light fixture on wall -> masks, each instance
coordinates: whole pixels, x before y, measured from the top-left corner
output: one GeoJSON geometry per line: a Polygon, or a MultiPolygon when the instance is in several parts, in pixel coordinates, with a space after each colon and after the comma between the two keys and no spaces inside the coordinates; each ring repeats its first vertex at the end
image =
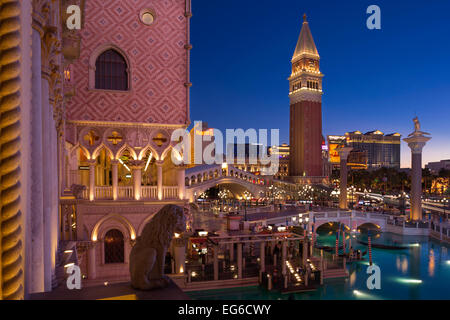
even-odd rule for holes
{"type": "Polygon", "coordinates": [[[140,21],[144,24],[146,25],[150,25],[154,23],[155,17],[155,15],[154,10],[150,9],[142,9],[139,14],[140,21]]]}

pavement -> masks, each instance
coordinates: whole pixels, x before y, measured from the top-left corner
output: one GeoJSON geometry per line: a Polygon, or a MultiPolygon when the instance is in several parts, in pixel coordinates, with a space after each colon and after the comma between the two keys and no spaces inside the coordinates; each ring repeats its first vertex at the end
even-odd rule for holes
{"type": "Polygon", "coordinates": [[[133,289],[129,282],[82,288],[78,290],[76,289],[70,290],[64,286],[60,286],[52,291],[48,292],[32,294],[30,298],[32,300],[188,300],[190,299],[171,279],[169,286],[163,289],[160,289],[148,291],[142,291],[133,289]]]}

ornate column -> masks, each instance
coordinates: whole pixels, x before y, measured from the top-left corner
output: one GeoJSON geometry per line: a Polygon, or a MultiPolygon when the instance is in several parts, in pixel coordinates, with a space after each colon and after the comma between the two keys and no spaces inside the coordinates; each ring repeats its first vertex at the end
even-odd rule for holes
{"type": "Polygon", "coordinates": [[[230,263],[233,263],[234,259],[234,243],[230,243],[229,245],[229,249],[230,263]]]}
{"type": "Polygon", "coordinates": [[[20,18],[21,12],[20,1],[2,2],[2,14],[0,18],[0,22],[3,26],[0,32],[0,53],[4,59],[0,59],[0,84],[2,88],[2,97],[0,104],[0,220],[0,299],[24,299],[24,253],[23,249],[24,233],[24,220],[20,209],[21,201],[20,197],[21,189],[21,172],[20,168],[21,156],[20,150],[21,146],[21,129],[20,125],[21,115],[21,96],[20,92],[22,83],[20,77],[21,69],[21,23],[20,18]]]}
{"type": "Polygon", "coordinates": [[[96,160],[94,159],[90,159],[92,160],[88,160],[89,166],[89,200],[92,201],[94,200],[95,196],[95,170],[96,160]]]}
{"type": "Polygon", "coordinates": [[[304,239],[302,247],[302,264],[304,267],[306,266],[307,258],[308,244],[307,239],[305,236],[304,239]]]}
{"type": "Polygon", "coordinates": [[[62,119],[61,102],[62,98],[60,60],[60,41],[57,27],[49,25],[50,19],[48,19],[45,27],[41,45],[42,91],[42,104],[43,136],[43,181],[44,195],[43,199],[44,215],[44,266],[45,270],[44,283],[45,291],[51,291],[52,287],[52,278],[55,272],[56,255],[58,238],[58,198],[59,194],[58,189],[58,157],[57,152],[58,136],[62,119]]]}
{"type": "Polygon", "coordinates": [[[88,249],[88,279],[93,280],[91,279],[96,279],[96,247],[97,243],[96,242],[92,242],[88,249]]]}
{"type": "Polygon", "coordinates": [[[177,179],[178,189],[179,199],[182,200],[185,198],[185,171],[186,167],[182,165],[178,166],[177,167],[177,179]]]}
{"type": "Polygon", "coordinates": [[[118,165],[119,161],[117,160],[111,160],[112,176],[112,188],[113,200],[117,200],[118,196],[118,165]]]}
{"type": "Polygon", "coordinates": [[[131,160],[133,161],[129,161],[130,167],[132,171],[133,182],[134,192],[134,196],[135,200],[140,200],[141,198],[142,172],[142,168],[144,167],[145,163],[144,161],[140,160],[131,160]]]}
{"type": "Polygon", "coordinates": [[[285,275],[286,275],[286,271],[287,265],[286,267],[287,250],[287,240],[284,240],[282,243],[282,274],[285,275]]]}
{"type": "Polygon", "coordinates": [[[214,275],[214,279],[215,281],[219,280],[219,270],[218,255],[219,247],[220,246],[216,245],[213,250],[214,250],[213,255],[213,263],[214,275]]]}
{"type": "Polygon", "coordinates": [[[186,269],[185,267],[186,253],[186,247],[185,240],[179,236],[178,238],[174,238],[173,241],[173,252],[175,263],[175,273],[184,273],[186,269]]]}
{"type": "Polygon", "coordinates": [[[411,188],[410,201],[411,205],[410,214],[410,220],[422,220],[422,198],[421,200],[422,192],[422,149],[431,138],[429,135],[427,138],[428,133],[420,131],[420,124],[417,117],[413,119],[415,126],[415,131],[403,140],[408,143],[411,150],[411,159],[412,163],[411,168],[411,188]]]}
{"type": "Polygon", "coordinates": [[[156,161],[157,171],[157,195],[159,200],[162,200],[163,198],[163,172],[162,170],[163,162],[162,160],[158,160],[156,161]]]}
{"type": "Polygon", "coordinates": [[[238,273],[238,279],[242,279],[243,271],[242,254],[242,243],[238,243],[237,246],[237,255],[238,273]]]}
{"type": "Polygon", "coordinates": [[[261,242],[260,251],[260,270],[261,272],[265,272],[265,241],[261,242]]]}
{"type": "Polygon", "coordinates": [[[31,265],[30,270],[31,274],[31,282],[30,293],[44,292],[44,224],[43,201],[43,139],[42,96],[42,82],[41,59],[41,39],[43,36],[43,25],[46,18],[42,17],[33,7],[32,38],[32,102],[31,125],[31,151],[33,162],[31,169],[31,235],[32,239],[31,244],[31,265]]]}
{"type": "Polygon", "coordinates": [[[341,147],[337,148],[340,158],[340,185],[339,208],[345,210],[349,209],[348,208],[347,195],[347,177],[348,173],[347,162],[348,156],[350,152],[353,148],[349,147],[345,147],[341,146],[341,147]]]}

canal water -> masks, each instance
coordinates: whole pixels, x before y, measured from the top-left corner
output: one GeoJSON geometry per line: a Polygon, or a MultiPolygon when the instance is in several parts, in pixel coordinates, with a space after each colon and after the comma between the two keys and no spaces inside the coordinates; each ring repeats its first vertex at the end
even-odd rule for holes
{"type": "MultiPolygon", "coordinates": [[[[333,300],[340,299],[344,300],[353,299],[450,299],[450,260],[449,247],[427,237],[407,236],[402,236],[389,233],[382,233],[372,237],[372,243],[407,246],[402,250],[391,250],[372,248],[373,263],[381,268],[381,289],[368,290],[367,281],[369,275],[367,269],[369,265],[367,253],[366,260],[347,264],[349,275],[348,279],[334,279],[328,280],[317,291],[306,293],[298,293],[291,297],[300,300],[312,300],[316,299],[333,300]]],[[[269,300],[288,299],[290,295],[284,295],[274,291],[270,292],[258,286],[251,287],[193,292],[187,293],[192,299],[207,300],[245,299],[252,300],[256,299],[269,300]]],[[[336,237],[334,233],[318,235],[317,242],[321,245],[334,246],[336,237]]],[[[368,248],[364,245],[357,242],[359,240],[367,243],[367,234],[359,234],[352,238],[352,247],[364,251],[368,248]]]]}

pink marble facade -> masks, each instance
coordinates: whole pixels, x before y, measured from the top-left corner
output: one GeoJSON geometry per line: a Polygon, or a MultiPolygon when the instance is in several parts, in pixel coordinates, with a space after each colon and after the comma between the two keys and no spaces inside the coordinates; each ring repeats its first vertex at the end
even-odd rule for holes
{"type": "Polygon", "coordinates": [[[186,14],[186,0],[160,0],[156,1],[134,0],[120,1],[122,0],[94,1],[86,1],[83,26],[79,33],[81,37],[81,47],[80,58],[71,65],[75,94],[67,104],[67,120],[136,122],[174,124],[184,124],[188,122],[188,88],[187,79],[188,67],[188,26],[186,14]],[[108,48],[115,48],[124,55],[129,65],[129,91],[93,90],[92,77],[96,57],[108,48]],[[155,13],[154,23],[149,26],[140,22],[139,11],[148,8],[155,13]]]}

